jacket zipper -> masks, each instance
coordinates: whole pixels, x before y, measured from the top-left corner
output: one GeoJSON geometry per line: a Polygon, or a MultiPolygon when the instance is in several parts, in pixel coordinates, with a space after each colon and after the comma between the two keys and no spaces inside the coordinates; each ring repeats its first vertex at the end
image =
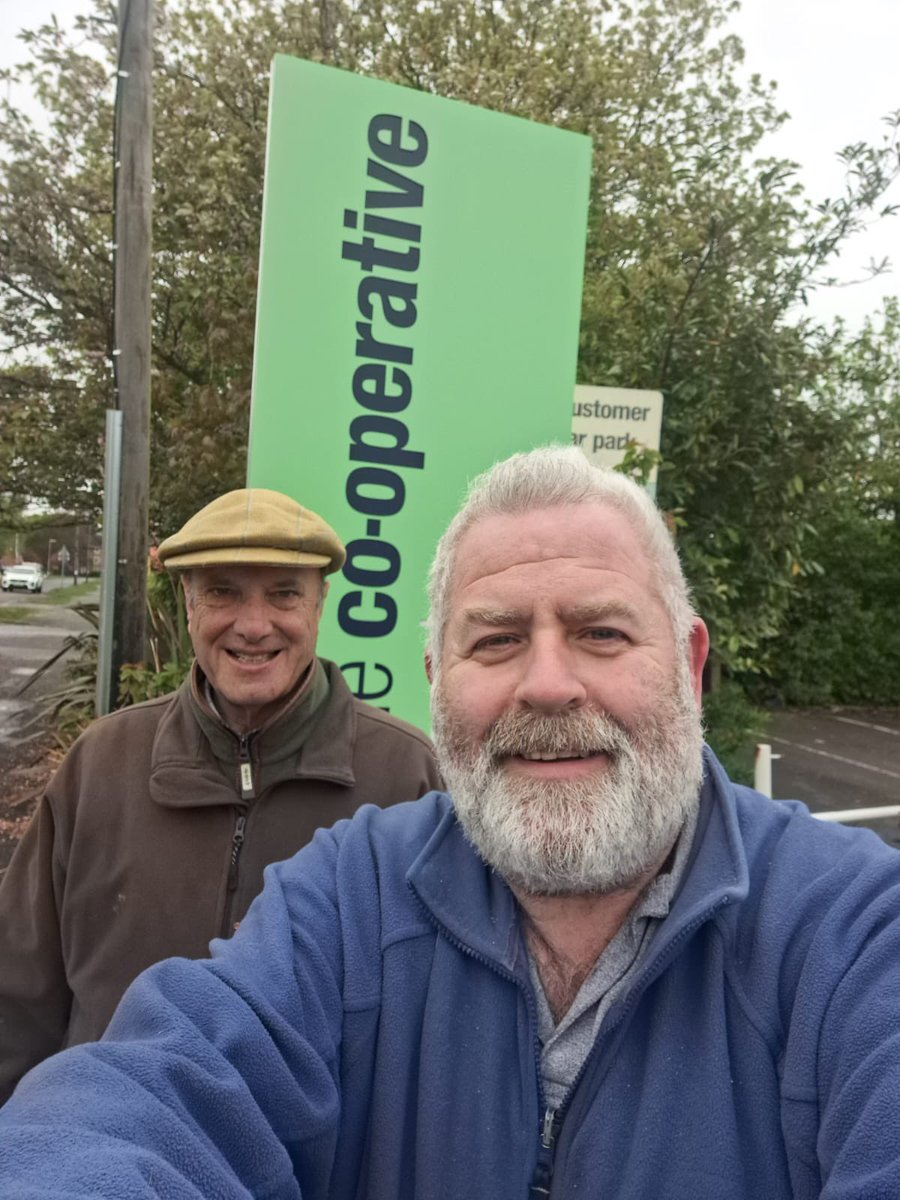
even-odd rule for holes
{"type": "Polygon", "coordinates": [[[529,1196],[536,1199],[551,1196],[557,1142],[563,1119],[592,1060],[600,1053],[601,1039],[605,1040],[628,1015],[652,978],[659,976],[684,943],[704,923],[729,902],[726,896],[683,928],[673,939],[665,951],[652,965],[645,968],[631,988],[615,1021],[596,1037],[570,1088],[558,1109],[546,1108],[544,1115],[539,1154],[529,1196]]]}
{"type": "Polygon", "coordinates": [[[246,801],[255,798],[255,789],[253,775],[253,765],[250,750],[251,734],[241,734],[239,738],[238,759],[239,776],[238,780],[241,799],[246,801]]]}
{"type": "Polygon", "coordinates": [[[239,810],[233,833],[232,840],[228,880],[228,891],[232,892],[236,889],[238,878],[240,856],[244,841],[247,817],[245,811],[239,810]]]}
{"type": "Polygon", "coordinates": [[[233,897],[238,885],[240,858],[245,839],[247,819],[247,802],[255,799],[256,794],[253,773],[253,763],[251,753],[251,741],[253,734],[239,734],[238,745],[238,782],[240,797],[243,804],[238,809],[232,836],[227,883],[227,898],[222,936],[229,937],[236,931],[231,919],[233,897]]]}
{"type": "MultiPolygon", "coordinates": [[[[540,1044],[536,1033],[534,1034],[539,1102],[544,1111],[540,1131],[538,1157],[529,1190],[529,1200],[539,1200],[551,1196],[557,1144],[563,1118],[587,1070],[588,1064],[597,1054],[601,1038],[597,1036],[559,1110],[546,1106],[540,1066],[540,1044]]],[[[661,974],[686,940],[703,924],[729,903],[729,897],[725,896],[706,909],[678,932],[662,955],[646,966],[630,990],[614,1023],[603,1034],[604,1040],[629,1012],[651,979],[661,974]]],[[[406,882],[429,921],[445,939],[462,952],[514,984],[523,994],[534,1031],[538,1028],[533,997],[516,976],[468,946],[450,933],[421,899],[412,884],[406,882]]]]}
{"type": "Polygon", "coordinates": [[[550,1196],[553,1173],[555,1148],[559,1125],[558,1110],[547,1107],[544,1114],[538,1157],[528,1195],[535,1199],[550,1196]]]}
{"type": "Polygon", "coordinates": [[[553,1163],[557,1138],[561,1122],[561,1110],[555,1110],[546,1105],[540,1066],[541,1049],[537,1029],[537,1016],[533,994],[516,976],[495,962],[487,958],[456,938],[440,923],[407,880],[409,887],[428,920],[446,940],[464,954],[485,966],[496,974],[512,983],[523,994],[533,1033],[536,1072],[539,1106],[544,1112],[539,1133],[538,1157],[529,1190],[529,1200],[549,1196],[553,1173],[553,1163]]]}

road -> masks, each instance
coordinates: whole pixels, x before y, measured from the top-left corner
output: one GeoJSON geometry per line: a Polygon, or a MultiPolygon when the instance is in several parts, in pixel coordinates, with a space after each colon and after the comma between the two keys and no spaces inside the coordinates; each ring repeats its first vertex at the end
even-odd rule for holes
{"type": "MultiPolygon", "coordinates": [[[[43,598],[19,591],[0,592],[0,745],[15,743],[34,712],[39,698],[54,686],[58,686],[63,677],[63,663],[57,666],[21,697],[17,695],[24,683],[38,667],[59,650],[67,636],[85,631],[88,627],[82,618],[65,606],[46,604],[43,598]],[[26,624],[9,624],[3,622],[4,609],[22,606],[32,609],[35,620],[26,624]]],[[[45,593],[71,582],[54,577],[44,581],[45,593]]]]}
{"type": "MultiPolygon", "coordinates": [[[[773,791],[776,798],[800,798],[815,812],[834,811],[900,804],[900,710],[848,708],[785,711],[774,715],[769,737],[773,753],[779,755],[772,765],[773,791]]],[[[864,822],[900,848],[900,820],[890,818],[864,822]]]]}

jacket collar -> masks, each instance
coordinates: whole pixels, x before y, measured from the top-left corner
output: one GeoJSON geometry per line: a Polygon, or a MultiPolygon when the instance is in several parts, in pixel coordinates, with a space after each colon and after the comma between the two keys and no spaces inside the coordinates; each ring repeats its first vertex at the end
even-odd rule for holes
{"type": "Polygon", "coordinates": [[[314,659],[303,676],[275,713],[262,725],[243,736],[229,726],[213,703],[214,695],[205,676],[195,660],[191,671],[189,701],[194,715],[215,755],[228,773],[235,763],[239,744],[244,740],[253,746],[254,757],[268,765],[279,762],[298,753],[318,719],[323,705],[327,703],[330,687],[326,672],[318,659],[314,659]]]}
{"type": "MultiPolygon", "coordinates": [[[[357,727],[354,699],[337,666],[321,658],[315,664],[328,694],[317,710],[315,722],[298,738],[293,706],[260,731],[253,751],[264,768],[261,791],[285,779],[318,779],[349,787],[356,785],[353,764],[357,727]]],[[[151,798],[162,806],[184,808],[222,804],[228,791],[227,764],[224,773],[210,740],[212,713],[202,720],[191,693],[191,681],[187,679],[177,693],[157,729],[152,750],[149,787],[151,798]]],[[[237,779],[238,738],[218,722],[214,735],[228,740],[215,750],[222,752],[225,745],[237,779]]]]}
{"type": "MultiPolygon", "coordinates": [[[[451,805],[406,876],[409,885],[446,936],[465,951],[524,981],[528,978],[521,945],[517,903],[505,881],[483,862],[466,838],[451,805]]],[[[712,752],[706,747],[699,816],[692,851],[677,895],[654,940],[645,978],[649,978],[654,964],[662,964],[670,947],[725,905],[745,899],[749,889],[749,871],[738,824],[733,787],[712,752]]]]}

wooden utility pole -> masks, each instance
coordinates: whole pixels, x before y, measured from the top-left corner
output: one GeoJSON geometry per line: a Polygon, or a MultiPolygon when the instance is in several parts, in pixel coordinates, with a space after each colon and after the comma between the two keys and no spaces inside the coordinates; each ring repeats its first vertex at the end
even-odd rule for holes
{"type": "Polygon", "coordinates": [[[151,310],[152,140],[152,0],[120,0],[118,14],[118,65],[116,119],[115,214],[115,349],[116,404],[122,414],[122,454],[112,658],[112,694],[114,706],[121,664],[144,660],[146,639],[146,589],[148,533],[151,310]]]}
{"type": "Polygon", "coordinates": [[[320,38],[324,62],[334,64],[335,59],[335,14],[332,7],[333,0],[319,0],[320,38]]]}

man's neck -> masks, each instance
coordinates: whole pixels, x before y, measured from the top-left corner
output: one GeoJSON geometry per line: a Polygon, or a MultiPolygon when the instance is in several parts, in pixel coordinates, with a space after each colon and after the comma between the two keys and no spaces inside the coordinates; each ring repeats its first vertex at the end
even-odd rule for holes
{"type": "Polygon", "coordinates": [[[522,910],[527,945],[537,968],[554,1020],[558,1023],[571,1006],[583,982],[592,971],[600,956],[618,932],[638,898],[659,869],[660,863],[644,875],[632,886],[612,893],[571,896],[539,896],[512,888],[522,910]]]}
{"type": "Polygon", "coordinates": [[[240,737],[248,736],[273,723],[311,691],[315,673],[315,660],[314,658],[301,674],[289,692],[265,707],[248,710],[231,704],[215,691],[210,681],[195,664],[197,678],[200,682],[199,692],[212,712],[231,732],[240,737]]]}

